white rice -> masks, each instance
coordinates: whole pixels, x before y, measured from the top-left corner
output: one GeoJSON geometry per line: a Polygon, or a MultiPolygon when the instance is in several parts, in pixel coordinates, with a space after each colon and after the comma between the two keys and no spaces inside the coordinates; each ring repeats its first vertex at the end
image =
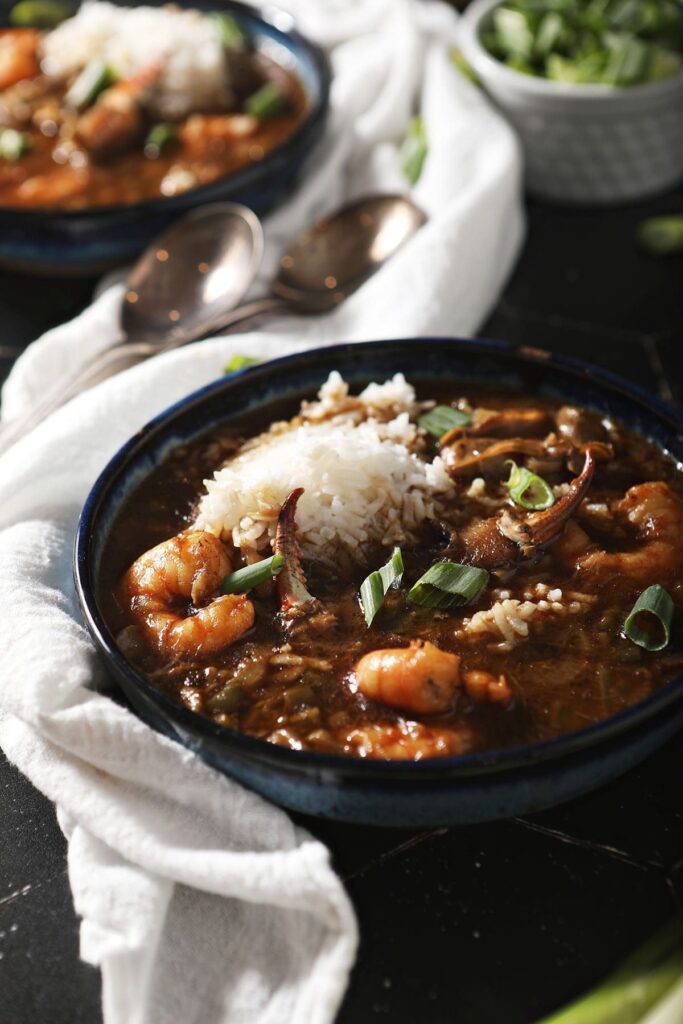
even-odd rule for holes
{"type": "Polygon", "coordinates": [[[195,525],[232,541],[238,548],[263,551],[273,539],[280,506],[290,491],[300,486],[305,489],[297,508],[299,539],[305,556],[331,562],[348,554],[357,560],[371,543],[398,544],[411,540],[423,520],[436,516],[439,502],[452,492],[453,484],[440,457],[426,463],[413,450],[418,433],[409,416],[415,405],[414,391],[400,374],[382,385],[374,384],[356,398],[349,397],[347,385],[334,373],[320,391],[318,402],[304,406],[302,417],[292,425],[275,424],[268,433],[249,443],[207,483],[195,525]]]}
{"type": "Polygon", "coordinates": [[[585,612],[597,598],[592,595],[573,592],[564,594],[560,588],[552,589],[545,584],[537,583],[532,593],[525,593],[524,600],[511,598],[509,591],[493,592],[498,599],[490,608],[481,610],[468,618],[464,618],[456,635],[458,639],[476,638],[487,633],[496,639],[498,650],[511,650],[519,641],[528,637],[531,622],[551,612],[563,615],[585,612]]]}
{"type": "Polygon", "coordinates": [[[43,69],[46,74],[56,76],[72,76],[91,60],[99,59],[111,67],[120,78],[128,78],[159,61],[163,65],[154,90],[154,102],[160,116],[181,118],[192,110],[211,109],[225,98],[225,53],[215,24],[197,11],[143,6],[124,8],[99,0],[85,0],[74,17],[67,20],[46,36],[43,45],[43,69]]]}

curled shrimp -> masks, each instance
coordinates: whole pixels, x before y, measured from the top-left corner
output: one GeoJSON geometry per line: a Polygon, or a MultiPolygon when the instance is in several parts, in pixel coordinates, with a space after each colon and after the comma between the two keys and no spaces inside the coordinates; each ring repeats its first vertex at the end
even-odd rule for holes
{"type": "Polygon", "coordinates": [[[75,131],[79,141],[95,160],[104,159],[130,148],[142,135],[146,125],[144,103],[160,74],[160,66],[154,64],[128,79],[116,83],[102,92],[95,104],[77,118],[75,131]]]}
{"type": "Polygon", "coordinates": [[[169,655],[193,657],[217,653],[230,646],[254,625],[254,606],[244,594],[218,596],[223,578],[232,570],[231,562],[223,543],[210,533],[199,530],[190,530],[163,542],[140,556],[125,574],[121,586],[121,598],[143,629],[148,640],[159,650],[169,655]],[[181,614],[191,606],[198,609],[190,614],[181,614]]]}
{"type": "Polygon", "coordinates": [[[404,760],[419,761],[426,758],[458,755],[464,753],[468,748],[468,736],[462,732],[447,728],[428,726],[414,721],[400,720],[392,723],[369,723],[338,734],[337,739],[343,743],[346,752],[362,758],[381,760],[404,760]]]}
{"type": "Polygon", "coordinates": [[[365,696],[384,704],[419,714],[429,714],[443,712],[451,704],[458,684],[460,657],[442,650],[430,642],[412,641],[409,647],[376,650],[364,655],[355,666],[355,676],[359,690],[365,696]]]}
{"type": "Polygon", "coordinates": [[[677,575],[683,563],[683,500],[664,481],[653,481],[637,485],[629,489],[623,499],[616,503],[615,512],[626,519],[635,528],[637,536],[642,542],[636,549],[619,552],[609,552],[602,550],[590,550],[579,556],[576,564],[578,571],[606,575],[618,574],[628,577],[644,586],[669,579],[677,575]]]}
{"type": "Polygon", "coordinates": [[[0,90],[6,89],[23,80],[32,78],[39,73],[38,51],[41,34],[37,29],[9,29],[0,32],[0,90]]]}

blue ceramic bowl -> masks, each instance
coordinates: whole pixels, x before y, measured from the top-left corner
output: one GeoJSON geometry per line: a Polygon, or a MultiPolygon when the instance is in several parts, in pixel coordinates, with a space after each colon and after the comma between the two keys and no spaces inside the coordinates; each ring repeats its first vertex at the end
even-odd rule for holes
{"type": "Polygon", "coordinates": [[[292,751],[230,730],[192,712],[146,682],[121,655],[99,607],[97,593],[99,567],[106,540],[124,500],[176,445],[190,441],[209,429],[278,399],[311,396],[334,368],[354,385],[402,371],[411,382],[451,380],[458,385],[479,383],[588,405],[613,415],[683,460],[683,416],[618,378],[575,359],[561,359],[536,349],[518,349],[501,342],[436,339],[414,339],[337,346],[290,356],[225,377],[186,398],[149,423],[118,452],[96,482],[82,510],[75,550],[75,578],[85,619],[106,662],[139,715],[153,727],[187,746],[210,764],[279,804],[310,814],[358,823],[411,826],[430,826],[491,820],[535,811],[563,802],[613,779],[649,755],[683,724],[683,678],[679,678],[636,706],[584,730],[525,747],[414,763],[365,761],[346,757],[292,751]]]}
{"type": "MultiPolygon", "coordinates": [[[[293,30],[291,16],[271,7],[263,14],[235,0],[175,0],[179,5],[205,11],[222,11],[234,14],[245,28],[258,48],[268,47],[276,59],[286,63],[301,81],[309,99],[309,113],[293,134],[260,161],[242,170],[175,197],[154,199],[134,204],[65,211],[0,208],[0,265],[16,270],[47,274],[94,274],[133,258],[158,234],[180,215],[201,204],[220,201],[238,201],[262,216],[285,197],[304,168],[306,159],[323,132],[328,111],[330,82],[330,68],[322,51],[293,30]]],[[[162,6],[165,0],[144,0],[148,5],[162,6]]]]}

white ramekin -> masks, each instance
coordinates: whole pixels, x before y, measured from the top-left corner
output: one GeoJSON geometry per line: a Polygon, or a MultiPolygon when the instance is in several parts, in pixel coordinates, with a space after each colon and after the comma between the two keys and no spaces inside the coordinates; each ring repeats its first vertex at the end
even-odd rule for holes
{"type": "Polygon", "coordinates": [[[577,85],[555,82],[513,71],[489,55],[480,41],[480,33],[492,11],[503,0],[474,0],[461,18],[460,51],[476,73],[482,86],[520,135],[525,150],[527,187],[532,193],[552,199],[580,203],[612,203],[651,196],[672,186],[683,178],[683,71],[656,83],[623,88],[604,85],[577,85]]]}

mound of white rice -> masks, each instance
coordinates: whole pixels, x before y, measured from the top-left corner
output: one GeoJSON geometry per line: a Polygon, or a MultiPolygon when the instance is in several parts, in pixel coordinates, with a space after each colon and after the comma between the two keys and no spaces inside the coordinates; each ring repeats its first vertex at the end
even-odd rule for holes
{"type": "Polygon", "coordinates": [[[305,556],[331,562],[348,552],[357,560],[367,546],[378,541],[389,545],[408,541],[422,522],[436,514],[439,503],[454,489],[441,458],[426,462],[414,452],[418,432],[409,415],[415,406],[415,393],[400,374],[382,385],[372,384],[357,399],[349,396],[347,387],[336,373],[321,390],[318,403],[304,406],[303,417],[291,425],[278,424],[244,449],[206,483],[207,491],[201,502],[196,525],[232,541],[238,548],[263,551],[273,539],[280,506],[289,492],[298,487],[305,488],[297,509],[298,536],[305,556]]]}
{"type": "Polygon", "coordinates": [[[43,70],[47,75],[66,76],[75,74],[91,60],[98,59],[110,66],[120,78],[128,78],[160,61],[162,70],[154,91],[154,101],[160,116],[180,118],[195,109],[210,109],[224,99],[225,81],[225,54],[215,23],[197,11],[143,6],[124,8],[98,0],[86,0],[73,18],[68,19],[46,36],[43,46],[43,70]]]}

